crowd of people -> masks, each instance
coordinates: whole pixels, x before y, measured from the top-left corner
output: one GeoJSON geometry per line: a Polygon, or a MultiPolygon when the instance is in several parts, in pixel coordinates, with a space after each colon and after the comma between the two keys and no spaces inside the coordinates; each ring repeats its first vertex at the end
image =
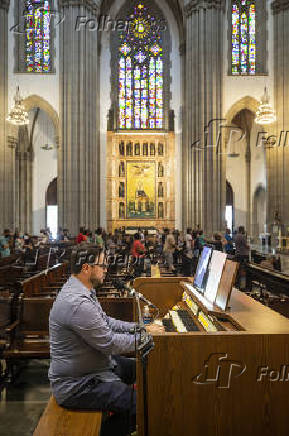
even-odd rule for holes
{"type": "Polygon", "coordinates": [[[41,230],[38,236],[31,235],[26,232],[22,233],[17,229],[13,232],[10,231],[10,229],[5,229],[0,237],[0,257],[7,257],[13,254],[21,254],[25,252],[27,248],[31,249],[35,249],[45,245],[51,241],[52,237],[48,227],[47,229],[41,230]]]}
{"type": "Polygon", "coordinates": [[[152,262],[155,258],[162,259],[170,271],[190,276],[194,272],[198,259],[199,255],[202,250],[204,245],[209,244],[215,249],[226,253],[230,256],[234,258],[239,262],[243,262],[249,259],[249,252],[250,248],[247,242],[247,236],[244,227],[241,226],[233,235],[228,228],[223,235],[216,232],[211,239],[206,237],[201,229],[188,229],[184,232],[178,230],[164,229],[150,231],[139,228],[134,235],[127,235],[124,229],[115,230],[114,234],[107,233],[102,228],[98,228],[93,236],[92,232],[81,227],[76,239],[77,244],[82,245],[93,244],[100,248],[108,250],[111,254],[115,254],[119,247],[125,252],[140,260],[140,269],[138,273],[143,272],[145,259],[149,258],[152,262]],[[177,271],[177,265],[182,265],[182,271],[177,271]]]}
{"type": "MultiPolygon", "coordinates": [[[[97,228],[94,233],[87,229],[81,227],[76,238],[71,237],[68,230],[60,228],[59,229],[56,241],[61,242],[69,241],[74,242],[78,245],[94,245],[102,249],[110,250],[110,253],[114,253],[120,245],[127,253],[139,258],[144,258],[148,255],[162,256],[171,271],[175,270],[175,264],[180,263],[179,259],[188,266],[193,265],[204,245],[208,243],[214,246],[215,249],[225,252],[230,255],[235,255],[240,262],[249,256],[249,247],[247,243],[247,237],[244,227],[240,227],[238,231],[233,236],[228,228],[223,236],[218,233],[214,234],[212,238],[205,237],[204,232],[200,229],[192,229],[188,228],[185,232],[177,230],[162,229],[151,232],[139,228],[134,235],[130,235],[126,234],[125,229],[119,229],[114,231],[114,233],[108,233],[101,227],[97,228]]],[[[26,233],[20,233],[17,228],[13,234],[9,229],[5,229],[2,236],[0,236],[0,251],[1,257],[6,257],[13,253],[21,253],[25,251],[27,247],[34,248],[38,248],[52,241],[52,237],[49,227],[40,231],[40,236],[33,236],[26,233]]]]}

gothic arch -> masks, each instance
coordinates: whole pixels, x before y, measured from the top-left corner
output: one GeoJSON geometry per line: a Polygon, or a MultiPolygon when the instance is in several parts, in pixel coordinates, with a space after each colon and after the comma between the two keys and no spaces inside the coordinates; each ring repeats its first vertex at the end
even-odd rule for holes
{"type": "Polygon", "coordinates": [[[253,97],[249,96],[245,96],[233,104],[226,114],[225,117],[227,124],[231,124],[233,119],[236,115],[238,113],[242,110],[246,109],[254,113],[256,113],[258,106],[258,101],[253,97]]]}
{"type": "MultiPolygon", "coordinates": [[[[249,96],[245,96],[233,104],[229,110],[227,112],[225,116],[225,124],[229,126],[233,125],[233,120],[236,115],[243,110],[247,110],[255,114],[257,110],[258,106],[258,101],[253,97],[249,96]]],[[[223,147],[225,147],[228,141],[230,133],[230,129],[226,129],[224,130],[223,147]]]]}
{"type": "Polygon", "coordinates": [[[51,119],[53,123],[57,137],[59,134],[59,118],[57,113],[53,107],[48,101],[41,97],[37,95],[32,95],[27,97],[27,98],[23,100],[23,104],[27,112],[28,112],[34,108],[38,107],[42,110],[46,112],[51,119]]]}
{"type": "Polygon", "coordinates": [[[46,195],[46,206],[53,205],[57,205],[57,177],[50,182],[47,188],[46,195]]]}

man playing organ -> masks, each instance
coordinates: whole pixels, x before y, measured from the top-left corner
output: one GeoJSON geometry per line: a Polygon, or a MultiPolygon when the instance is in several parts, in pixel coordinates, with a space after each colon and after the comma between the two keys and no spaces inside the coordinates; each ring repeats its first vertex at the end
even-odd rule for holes
{"type": "Polygon", "coordinates": [[[71,409],[79,409],[109,411],[114,413],[103,423],[101,436],[112,435],[124,436],[135,430],[136,420],[136,395],[133,385],[135,381],[135,360],[119,355],[134,352],[138,341],[135,334],[136,324],[117,320],[108,316],[104,313],[96,296],[96,290],[102,283],[106,267],[103,262],[104,257],[101,253],[95,263],[88,262],[86,257],[78,256],[72,267],[72,275],[59,293],[51,311],[49,321],[51,362],[49,372],[49,377],[53,393],[59,405],[71,409]]]}

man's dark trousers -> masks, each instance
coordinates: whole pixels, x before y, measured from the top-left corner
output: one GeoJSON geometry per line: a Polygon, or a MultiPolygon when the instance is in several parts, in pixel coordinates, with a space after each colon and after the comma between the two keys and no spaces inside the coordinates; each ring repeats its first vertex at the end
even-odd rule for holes
{"type": "Polygon", "coordinates": [[[117,365],[114,371],[122,381],[108,382],[100,382],[94,378],[90,383],[86,385],[78,392],[61,404],[65,408],[77,410],[92,410],[113,412],[112,416],[109,417],[102,423],[101,436],[126,436],[136,428],[136,393],[132,385],[135,383],[136,374],[135,367],[135,360],[119,356],[114,356],[117,365]]]}

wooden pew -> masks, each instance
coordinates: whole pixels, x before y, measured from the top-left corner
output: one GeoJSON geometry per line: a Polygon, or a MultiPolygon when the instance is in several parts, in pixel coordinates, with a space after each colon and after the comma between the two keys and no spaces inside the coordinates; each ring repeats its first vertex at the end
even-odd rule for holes
{"type": "Polygon", "coordinates": [[[132,322],[135,320],[135,302],[134,298],[118,297],[119,298],[109,297],[99,297],[98,300],[102,307],[104,311],[108,316],[119,319],[123,321],[132,322]]]}
{"type": "Polygon", "coordinates": [[[0,294],[0,381],[4,376],[4,371],[2,363],[3,352],[6,346],[5,330],[12,322],[12,312],[13,294],[8,293],[10,292],[4,293],[3,290],[0,294]]]}
{"type": "Polygon", "coordinates": [[[277,271],[268,269],[256,264],[248,263],[245,268],[246,268],[246,283],[248,289],[252,290],[252,282],[256,281],[260,283],[265,286],[267,290],[274,294],[284,294],[289,296],[289,277],[287,274],[277,271]]]}
{"type": "Polygon", "coordinates": [[[3,352],[3,358],[5,359],[7,368],[6,375],[11,382],[14,378],[14,366],[17,360],[22,359],[48,359],[50,355],[49,346],[49,313],[55,298],[43,297],[36,297],[28,298],[22,297],[19,302],[20,308],[19,318],[13,323],[5,329],[6,338],[6,348],[3,352]]]}
{"type": "Polygon", "coordinates": [[[32,436],[99,436],[101,427],[102,413],[94,411],[78,411],[68,410],[58,405],[54,397],[52,396],[49,401],[47,406],[32,436]]]}
{"type": "Polygon", "coordinates": [[[58,264],[47,270],[45,270],[27,279],[22,282],[22,286],[23,292],[25,297],[42,296],[50,295],[55,296],[57,292],[62,286],[66,280],[66,264],[58,264]]]}
{"type": "Polygon", "coordinates": [[[0,286],[3,287],[17,288],[18,284],[18,282],[24,279],[25,277],[24,268],[20,266],[12,265],[6,265],[8,266],[4,266],[0,267],[0,286]]]}
{"type": "Polygon", "coordinates": [[[20,256],[16,254],[12,254],[12,255],[5,257],[0,257],[0,267],[6,266],[7,265],[11,265],[16,262],[16,261],[19,257],[20,256]]]}

